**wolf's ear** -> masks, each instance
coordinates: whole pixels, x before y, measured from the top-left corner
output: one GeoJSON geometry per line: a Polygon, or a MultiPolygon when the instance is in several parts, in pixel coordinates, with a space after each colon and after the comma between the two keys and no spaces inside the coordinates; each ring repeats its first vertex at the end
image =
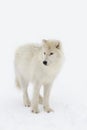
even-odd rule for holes
{"type": "Polygon", "coordinates": [[[44,47],[47,48],[48,46],[47,42],[49,42],[47,40],[43,39],[42,42],[44,47]]]}
{"type": "Polygon", "coordinates": [[[43,43],[47,43],[47,40],[45,39],[42,40],[43,43]]]}
{"type": "Polygon", "coordinates": [[[56,45],[56,48],[59,49],[61,48],[61,42],[59,40],[56,45]]]}

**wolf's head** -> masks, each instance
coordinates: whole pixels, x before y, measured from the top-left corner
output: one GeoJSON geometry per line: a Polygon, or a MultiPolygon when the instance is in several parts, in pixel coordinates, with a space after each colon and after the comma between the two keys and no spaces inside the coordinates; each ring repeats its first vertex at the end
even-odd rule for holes
{"type": "Polygon", "coordinates": [[[47,66],[57,63],[55,62],[59,62],[57,61],[61,58],[62,50],[62,46],[60,41],[56,40],[42,40],[43,43],[42,50],[43,55],[42,53],[43,57],[43,62],[42,60],[43,64],[43,65],[47,66]]]}

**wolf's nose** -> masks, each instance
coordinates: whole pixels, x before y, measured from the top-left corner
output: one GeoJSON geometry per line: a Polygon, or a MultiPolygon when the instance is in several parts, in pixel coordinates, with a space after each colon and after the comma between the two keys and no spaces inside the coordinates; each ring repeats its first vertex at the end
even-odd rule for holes
{"type": "Polygon", "coordinates": [[[43,64],[46,65],[47,65],[47,61],[43,61],[43,64]]]}

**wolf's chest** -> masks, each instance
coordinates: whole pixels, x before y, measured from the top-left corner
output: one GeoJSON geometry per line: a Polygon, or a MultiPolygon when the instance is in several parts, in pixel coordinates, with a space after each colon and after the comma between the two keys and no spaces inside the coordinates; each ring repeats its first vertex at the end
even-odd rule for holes
{"type": "Polygon", "coordinates": [[[35,79],[41,82],[41,83],[45,83],[48,82],[46,83],[53,81],[56,75],[56,71],[53,69],[52,69],[48,68],[50,69],[39,67],[40,68],[36,67],[38,68],[34,71],[33,75],[33,79],[35,79]]]}

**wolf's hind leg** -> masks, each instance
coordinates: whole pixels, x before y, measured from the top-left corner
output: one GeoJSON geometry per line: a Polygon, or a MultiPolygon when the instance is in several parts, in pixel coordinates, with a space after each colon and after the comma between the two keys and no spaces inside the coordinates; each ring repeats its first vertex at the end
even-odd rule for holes
{"type": "Polygon", "coordinates": [[[18,80],[19,82],[17,83],[19,83],[23,93],[23,102],[25,106],[26,107],[30,107],[31,104],[28,96],[28,82],[23,79],[25,78],[22,78],[19,74],[18,80]]]}
{"type": "Polygon", "coordinates": [[[20,85],[18,78],[16,76],[15,83],[16,83],[16,87],[20,89],[21,86],[20,85]]]}
{"type": "Polygon", "coordinates": [[[25,106],[26,107],[30,107],[31,104],[28,96],[28,92],[27,91],[28,87],[24,87],[26,88],[23,88],[23,102],[25,106]]]}

